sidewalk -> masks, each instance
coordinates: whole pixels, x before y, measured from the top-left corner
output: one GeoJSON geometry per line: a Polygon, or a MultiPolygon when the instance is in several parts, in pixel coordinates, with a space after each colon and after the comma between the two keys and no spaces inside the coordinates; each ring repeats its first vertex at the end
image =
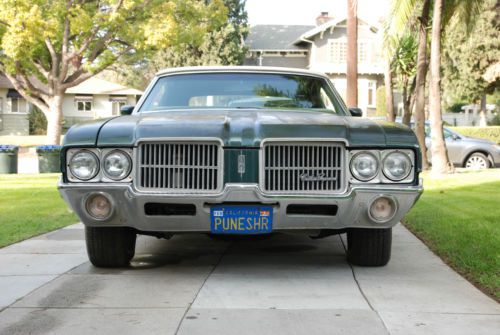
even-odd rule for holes
{"type": "Polygon", "coordinates": [[[139,334],[308,334],[497,334],[500,327],[500,306],[453,271],[401,225],[394,228],[393,258],[388,266],[380,268],[351,267],[345,260],[344,242],[338,235],[315,241],[300,235],[275,235],[271,237],[236,241],[215,241],[204,235],[178,235],[167,241],[149,237],[139,237],[137,252],[130,269],[96,269],[89,264],[85,252],[82,225],[75,225],[1,249],[0,250],[0,334],[139,334]]]}

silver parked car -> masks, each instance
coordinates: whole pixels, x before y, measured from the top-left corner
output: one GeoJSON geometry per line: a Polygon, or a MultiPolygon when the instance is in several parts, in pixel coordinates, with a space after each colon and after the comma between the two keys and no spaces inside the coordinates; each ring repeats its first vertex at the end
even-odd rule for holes
{"type": "MultiPolygon", "coordinates": [[[[492,167],[500,167],[500,145],[488,140],[475,138],[462,135],[445,127],[444,128],[444,134],[449,157],[450,161],[457,167],[464,167],[474,169],[484,169],[492,167]]],[[[431,145],[430,132],[430,125],[426,124],[425,128],[426,138],[426,145],[429,149],[431,145]]],[[[427,158],[431,158],[430,148],[427,152],[427,158]]]]}

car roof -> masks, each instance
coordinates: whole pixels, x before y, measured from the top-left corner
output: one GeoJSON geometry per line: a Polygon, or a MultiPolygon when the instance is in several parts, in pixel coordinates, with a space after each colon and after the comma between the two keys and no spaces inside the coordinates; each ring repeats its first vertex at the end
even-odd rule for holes
{"type": "Polygon", "coordinates": [[[183,73],[193,73],[216,72],[227,72],[258,73],[269,73],[292,74],[315,76],[324,78],[329,79],[324,73],[316,72],[308,70],[295,68],[279,67],[255,66],[196,66],[192,67],[186,67],[168,68],[160,71],[156,73],[156,76],[163,76],[172,74],[183,73]]]}

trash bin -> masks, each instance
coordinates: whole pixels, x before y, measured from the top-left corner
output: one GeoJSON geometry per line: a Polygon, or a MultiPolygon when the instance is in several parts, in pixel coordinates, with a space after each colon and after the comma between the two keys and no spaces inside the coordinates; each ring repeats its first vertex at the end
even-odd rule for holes
{"type": "Polygon", "coordinates": [[[39,173],[51,173],[60,172],[60,156],[61,146],[57,145],[44,145],[36,147],[38,157],[39,169],[39,173]]]}
{"type": "Polygon", "coordinates": [[[17,168],[18,162],[18,150],[19,150],[18,146],[12,145],[0,145],[0,174],[16,174],[18,170],[17,168]]]}

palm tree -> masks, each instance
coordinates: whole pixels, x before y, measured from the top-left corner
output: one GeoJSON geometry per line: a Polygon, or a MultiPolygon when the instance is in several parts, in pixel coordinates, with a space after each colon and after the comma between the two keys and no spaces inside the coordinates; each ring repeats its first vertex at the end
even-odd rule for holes
{"type": "Polygon", "coordinates": [[[429,105],[431,132],[431,140],[432,144],[431,151],[432,174],[442,174],[452,171],[452,166],[448,157],[444,138],[441,105],[441,75],[440,71],[441,59],[441,39],[444,29],[452,19],[458,19],[464,22],[468,30],[471,31],[474,23],[472,18],[477,16],[485,0],[434,0],[433,14],[432,19],[430,70],[429,105]]]}
{"type": "Polygon", "coordinates": [[[394,0],[392,4],[391,14],[392,20],[390,24],[390,28],[386,30],[386,35],[396,34],[407,29],[410,18],[417,9],[418,5],[422,4],[421,14],[418,18],[418,45],[416,65],[415,90],[414,94],[415,98],[415,107],[414,111],[415,127],[415,131],[422,153],[422,168],[428,170],[429,164],[426,153],[425,134],[425,88],[428,65],[427,42],[428,28],[431,0],[410,0],[402,1],[394,0]]]}
{"type": "Polygon", "coordinates": [[[417,61],[415,99],[415,109],[414,113],[415,117],[415,131],[422,153],[422,166],[424,170],[429,170],[429,162],[427,158],[426,151],[427,150],[425,142],[425,87],[427,71],[427,29],[429,20],[430,8],[430,0],[424,0],[421,14],[419,18],[417,61]]]}
{"type": "Polygon", "coordinates": [[[358,89],[357,52],[357,0],[348,0],[347,3],[347,70],[347,94],[346,98],[348,107],[357,107],[358,103],[358,89]]]}
{"type": "Polygon", "coordinates": [[[443,8],[443,0],[434,0],[433,16],[431,42],[430,69],[429,102],[429,115],[431,130],[431,150],[432,174],[444,174],[450,172],[451,166],[447,153],[443,130],[443,125],[441,107],[441,93],[440,89],[441,75],[440,71],[441,59],[441,36],[443,8]]]}
{"type": "Polygon", "coordinates": [[[403,106],[403,114],[402,123],[409,126],[411,121],[411,116],[415,98],[415,76],[416,68],[417,46],[416,38],[412,32],[406,32],[398,38],[391,65],[395,74],[397,74],[396,78],[396,82],[402,90],[403,106]]]}
{"type": "Polygon", "coordinates": [[[385,67],[384,80],[386,99],[386,117],[387,121],[394,122],[395,120],[394,106],[393,99],[394,101],[393,95],[392,72],[391,65],[391,61],[390,57],[386,54],[386,62],[385,67]]]}
{"type": "MultiPolygon", "coordinates": [[[[448,158],[443,134],[442,123],[440,82],[441,38],[445,29],[453,19],[462,21],[470,31],[475,23],[472,19],[479,12],[484,0],[434,0],[433,15],[430,68],[429,109],[431,124],[432,154],[432,172],[438,174],[447,172],[451,170],[451,165],[448,158]]],[[[422,5],[422,14],[420,18],[419,41],[419,46],[417,64],[417,89],[416,104],[417,136],[422,148],[424,148],[424,124],[425,116],[423,106],[425,82],[426,66],[423,58],[426,54],[427,35],[426,31],[430,8],[430,0],[393,0],[393,24],[398,30],[407,25],[409,19],[418,6],[422,5]]],[[[425,154],[422,161],[425,168],[425,154]]]]}

